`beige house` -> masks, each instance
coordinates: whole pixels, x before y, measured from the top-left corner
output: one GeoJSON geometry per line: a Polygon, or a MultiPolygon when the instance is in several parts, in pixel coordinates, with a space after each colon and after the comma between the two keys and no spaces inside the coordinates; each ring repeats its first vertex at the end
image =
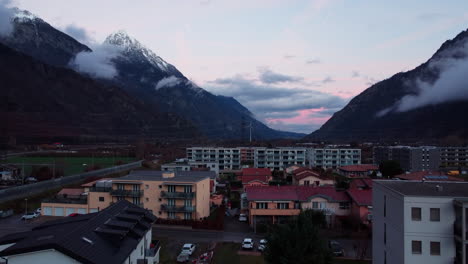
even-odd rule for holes
{"type": "Polygon", "coordinates": [[[318,173],[310,169],[303,167],[302,167],[295,170],[291,173],[292,175],[292,181],[293,185],[306,186],[331,186],[335,183],[333,179],[327,178],[322,176],[318,173]]]}
{"type": "Polygon", "coordinates": [[[41,206],[43,215],[62,216],[67,216],[73,213],[85,214],[99,211],[120,200],[126,200],[132,203],[149,210],[159,218],[168,219],[199,219],[209,216],[210,212],[210,178],[214,172],[208,171],[178,171],[174,172],[152,171],[133,171],[128,175],[120,178],[110,179],[103,179],[83,185],[83,193],[77,197],[65,197],[58,195],[52,199],[44,200],[41,206]]]}

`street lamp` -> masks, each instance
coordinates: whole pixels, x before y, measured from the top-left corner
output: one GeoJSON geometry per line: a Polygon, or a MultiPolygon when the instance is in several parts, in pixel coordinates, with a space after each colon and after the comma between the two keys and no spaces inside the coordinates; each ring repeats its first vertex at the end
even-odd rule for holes
{"type": "Polygon", "coordinates": [[[26,203],[25,208],[25,214],[27,214],[27,203],[28,199],[26,197],[25,200],[25,205],[26,203]]]}

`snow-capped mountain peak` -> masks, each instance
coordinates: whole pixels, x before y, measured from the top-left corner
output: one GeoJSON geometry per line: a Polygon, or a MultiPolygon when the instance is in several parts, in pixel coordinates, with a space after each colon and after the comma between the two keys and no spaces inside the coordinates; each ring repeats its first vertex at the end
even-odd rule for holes
{"type": "Polygon", "coordinates": [[[41,20],[39,17],[26,10],[21,10],[17,8],[15,8],[15,13],[13,19],[17,20],[19,22],[24,22],[28,21],[41,20]]]}
{"type": "Polygon", "coordinates": [[[121,47],[126,55],[135,59],[146,60],[161,70],[168,73],[174,73],[174,70],[178,72],[175,67],[168,63],[160,57],[155,54],[154,52],[147,48],[137,40],[133,37],[129,36],[125,30],[120,30],[106,37],[105,43],[121,47]]]}

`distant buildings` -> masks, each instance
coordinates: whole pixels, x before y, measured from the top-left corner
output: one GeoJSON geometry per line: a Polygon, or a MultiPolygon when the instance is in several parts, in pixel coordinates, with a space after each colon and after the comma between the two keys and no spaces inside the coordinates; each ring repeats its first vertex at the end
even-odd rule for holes
{"type": "Polygon", "coordinates": [[[215,177],[215,173],[208,171],[177,171],[173,172],[151,171],[133,171],[128,175],[120,178],[99,180],[88,184],[84,184],[82,189],[77,189],[69,190],[65,189],[54,198],[44,200],[41,205],[43,215],[60,216],[65,216],[75,213],[83,214],[101,211],[120,200],[126,200],[136,205],[149,210],[155,214],[158,218],[169,219],[199,219],[209,216],[210,212],[210,178],[215,177]]]}
{"type": "Polygon", "coordinates": [[[452,263],[459,264],[466,263],[468,251],[467,241],[468,219],[468,183],[457,182],[413,181],[374,181],[373,191],[373,264],[396,263],[414,263],[435,264],[452,263]]]}
{"type": "Polygon", "coordinates": [[[310,167],[319,167],[327,169],[329,168],[336,169],[343,166],[361,164],[361,149],[345,148],[313,148],[308,150],[308,158],[310,167]]]}
{"type": "Polygon", "coordinates": [[[461,167],[464,168],[468,168],[468,147],[441,147],[440,150],[440,164],[442,167],[453,168],[457,168],[461,167]]]}
{"type": "Polygon", "coordinates": [[[255,148],[254,167],[259,168],[267,168],[271,170],[283,170],[287,167],[293,165],[297,165],[302,166],[306,165],[306,158],[307,148],[282,147],[280,148],[255,148]]]}
{"type": "Polygon", "coordinates": [[[441,153],[440,148],[431,146],[412,147],[408,146],[383,146],[379,147],[375,147],[373,155],[375,164],[379,164],[385,161],[392,160],[399,162],[401,168],[405,171],[410,171],[437,170],[441,163],[441,153]]]}
{"type": "Polygon", "coordinates": [[[348,165],[340,167],[338,169],[339,174],[340,174],[348,178],[365,178],[370,177],[373,173],[377,174],[379,170],[379,166],[378,165],[370,164],[361,164],[359,165],[348,165]]]}
{"type": "Polygon", "coordinates": [[[0,255],[2,263],[14,264],[33,263],[89,263],[93,264],[122,263],[143,263],[154,264],[159,263],[159,255],[160,247],[158,241],[152,241],[152,225],[157,218],[150,211],[143,209],[127,201],[119,201],[102,211],[92,214],[80,215],[47,222],[34,228],[30,231],[12,234],[0,238],[0,255]]]}

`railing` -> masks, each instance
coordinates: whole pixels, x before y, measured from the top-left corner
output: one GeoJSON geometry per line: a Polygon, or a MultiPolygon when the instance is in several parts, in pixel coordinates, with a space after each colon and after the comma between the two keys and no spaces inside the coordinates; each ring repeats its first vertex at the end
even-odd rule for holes
{"type": "Polygon", "coordinates": [[[110,187],[90,187],[89,190],[91,192],[109,192],[113,189],[110,187]]]}
{"type": "Polygon", "coordinates": [[[164,198],[174,198],[187,199],[191,199],[195,197],[195,193],[193,192],[187,192],[189,193],[181,192],[170,192],[162,191],[161,193],[161,197],[164,198]]]}
{"type": "Polygon", "coordinates": [[[154,257],[156,255],[160,248],[160,244],[159,240],[154,240],[153,242],[152,240],[152,245],[153,243],[154,247],[147,249],[146,248],[146,253],[145,255],[149,257],[154,257]]]}
{"type": "Polygon", "coordinates": [[[195,207],[193,206],[177,206],[161,205],[161,209],[162,211],[179,212],[193,212],[195,211],[195,207]]]}
{"type": "Polygon", "coordinates": [[[41,202],[46,203],[52,203],[69,204],[87,204],[87,199],[86,197],[84,198],[75,199],[59,198],[55,198],[45,199],[41,202]]]}
{"type": "Polygon", "coordinates": [[[140,197],[143,195],[143,191],[141,190],[123,190],[113,189],[115,190],[111,190],[111,195],[114,196],[118,196],[135,197],[140,197]]]}

